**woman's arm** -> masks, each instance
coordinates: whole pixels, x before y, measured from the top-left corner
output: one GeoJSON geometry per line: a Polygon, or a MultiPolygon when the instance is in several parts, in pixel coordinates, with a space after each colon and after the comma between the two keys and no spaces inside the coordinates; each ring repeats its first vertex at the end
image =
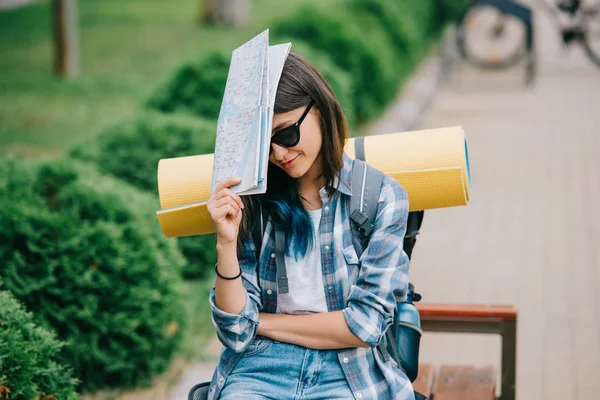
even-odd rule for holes
{"type": "Polygon", "coordinates": [[[360,258],[361,265],[358,280],[351,286],[346,308],[340,311],[308,315],[277,315],[261,313],[258,334],[278,340],[316,349],[331,349],[353,347],[376,347],[388,328],[392,323],[397,301],[407,296],[409,259],[403,250],[403,241],[406,230],[409,206],[406,191],[392,178],[386,177],[382,188],[373,232],[368,245],[360,258]]]}
{"type": "MultiPolygon", "coordinates": [[[[242,352],[255,338],[259,320],[259,311],[262,307],[256,275],[256,258],[253,241],[249,240],[232,263],[239,267],[236,274],[226,275],[227,271],[219,266],[219,273],[225,276],[235,276],[242,269],[242,277],[229,281],[216,277],[215,287],[211,291],[209,299],[211,306],[213,323],[216,329],[217,336],[223,345],[237,352],[242,352]]],[[[223,263],[227,260],[219,255],[219,263],[223,263]]],[[[231,254],[225,257],[233,257],[231,254]]]]}
{"type": "MultiPolygon", "coordinates": [[[[217,277],[215,284],[215,305],[222,311],[232,314],[240,314],[244,308],[246,301],[246,292],[243,285],[241,277],[233,280],[227,280],[217,277]]],[[[225,244],[217,243],[218,263],[217,269],[221,275],[228,277],[233,277],[238,275],[241,267],[238,261],[237,248],[237,244],[234,242],[225,244]]]]}
{"type": "Polygon", "coordinates": [[[392,178],[385,176],[383,182],[373,231],[368,244],[360,258],[360,270],[357,280],[350,288],[347,305],[343,312],[350,331],[366,343],[373,347],[377,346],[389,327],[393,323],[397,302],[402,301],[406,298],[408,287],[408,279],[409,259],[403,249],[403,244],[409,212],[409,206],[407,193],[401,185],[392,178]]]}
{"type": "Polygon", "coordinates": [[[207,208],[217,230],[218,274],[227,277],[238,277],[230,280],[216,276],[215,286],[211,291],[209,299],[211,306],[213,323],[216,329],[217,335],[223,345],[237,352],[243,351],[254,338],[258,324],[258,312],[262,308],[256,275],[257,253],[252,240],[241,240],[244,244],[238,253],[237,242],[242,214],[243,204],[239,196],[228,189],[233,185],[239,183],[240,179],[230,179],[221,183],[207,202],[207,208]]]}
{"type": "Polygon", "coordinates": [[[257,334],[275,340],[294,344],[308,348],[323,350],[359,347],[370,347],[353,334],[348,327],[342,311],[304,315],[259,313],[259,324],[257,334]]]}

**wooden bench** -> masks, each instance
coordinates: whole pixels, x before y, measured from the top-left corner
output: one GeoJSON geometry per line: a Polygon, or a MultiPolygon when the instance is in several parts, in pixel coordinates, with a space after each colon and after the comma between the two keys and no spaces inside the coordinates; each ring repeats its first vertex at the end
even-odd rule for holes
{"type": "Polygon", "coordinates": [[[470,366],[443,365],[438,368],[431,364],[424,363],[419,365],[419,375],[413,384],[415,390],[433,400],[494,400],[496,391],[496,369],[492,366],[479,368],[470,366]]]}
{"type": "MultiPolygon", "coordinates": [[[[423,331],[498,334],[502,335],[501,386],[500,400],[514,400],[516,383],[516,337],[517,311],[511,306],[485,306],[438,304],[416,304],[420,314],[423,331]]],[[[416,391],[420,392],[433,400],[494,400],[496,392],[497,369],[492,366],[481,367],[449,365],[436,366],[422,362],[419,366],[419,375],[413,384],[416,391]]]]}

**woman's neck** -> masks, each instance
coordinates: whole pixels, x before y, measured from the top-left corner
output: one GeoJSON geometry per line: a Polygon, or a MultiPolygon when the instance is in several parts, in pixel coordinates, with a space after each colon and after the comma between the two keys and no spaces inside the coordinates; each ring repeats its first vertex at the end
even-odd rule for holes
{"type": "Polygon", "coordinates": [[[322,208],[322,201],[320,195],[320,189],[326,184],[325,178],[322,174],[322,169],[315,167],[320,166],[320,162],[317,160],[305,175],[299,178],[299,186],[300,194],[303,199],[304,206],[308,210],[314,210],[322,208]]]}
{"type": "Polygon", "coordinates": [[[322,186],[316,185],[314,184],[310,186],[300,186],[300,194],[302,198],[304,206],[307,210],[316,210],[322,208],[322,202],[319,191],[322,186]]]}

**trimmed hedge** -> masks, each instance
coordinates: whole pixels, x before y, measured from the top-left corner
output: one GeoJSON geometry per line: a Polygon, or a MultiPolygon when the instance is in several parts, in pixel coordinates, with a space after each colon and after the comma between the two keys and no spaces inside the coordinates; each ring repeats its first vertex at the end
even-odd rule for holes
{"type": "Polygon", "coordinates": [[[163,115],[159,113],[142,113],[141,115],[128,121],[121,122],[100,133],[92,142],[79,144],[70,151],[69,155],[73,158],[95,163],[100,172],[116,176],[142,190],[157,194],[157,167],[159,159],[210,153],[214,151],[216,123],[201,119],[182,116],[163,115]]]}
{"type": "MultiPolygon", "coordinates": [[[[157,196],[157,167],[159,159],[210,153],[214,152],[216,124],[205,120],[177,115],[167,116],[156,113],[145,113],[136,119],[118,124],[101,133],[91,144],[82,144],[71,151],[70,155],[74,158],[95,163],[101,172],[113,175],[149,193],[153,196],[157,196]]],[[[213,267],[217,259],[215,235],[204,235],[175,239],[187,261],[183,269],[183,276],[189,279],[203,278],[213,267]]],[[[155,212],[159,207],[157,200],[155,209],[145,217],[156,221],[155,212]]]]}
{"type": "MultiPolygon", "coordinates": [[[[389,50],[396,54],[399,60],[398,68],[402,70],[403,74],[409,73],[414,67],[419,60],[423,50],[427,49],[428,29],[424,29],[423,21],[415,18],[414,11],[418,8],[422,8],[423,4],[431,3],[431,0],[421,0],[417,2],[405,3],[401,3],[397,1],[379,0],[349,0],[349,11],[356,15],[369,15],[378,23],[380,27],[389,37],[393,45],[389,50]]],[[[427,19],[432,20],[430,14],[427,19]]],[[[398,82],[403,79],[399,76],[398,82]]]]}
{"type": "Polygon", "coordinates": [[[183,260],[175,243],[164,238],[153,215],[156,208],[156,199],[116,179],[99,174],[92,165],[65,160],[43,163],[9,158],[0,160],[0,249],[3,266],[0,273],[5,285],[44,325],[52,327],[67,344],[61,351],[61,360],[73,367],[75,374],[81,381],[82,389],[91,391],[106,387],[129,387],[149,383],[152,374],[164,371],[180,341],[183,313],[177,289],[183,260]]]}
{"type": "Polygon", "coordinates": [[[229,67],[230,57],[214,51],[208,55],[198,63],[188,63],[179,68],[171,79],[162,87],[156,91],[146,103],[146,107],[166,113],[186,111],[201,117],[214,119],[218,118],[229,67]]]}
{"type": "Polygon", "coordinates": [[[58,353],[65,344],[56,339],[56,334],[36,324],[32,314],[8,291],[0,290],[0,397],[15,400],[28,400],[49,395],[61,400],[75,400],[77,396],[75,390],[78,380],[72,377],[72,372],[70,368],[60,363],[58,359],[58,353]]]}

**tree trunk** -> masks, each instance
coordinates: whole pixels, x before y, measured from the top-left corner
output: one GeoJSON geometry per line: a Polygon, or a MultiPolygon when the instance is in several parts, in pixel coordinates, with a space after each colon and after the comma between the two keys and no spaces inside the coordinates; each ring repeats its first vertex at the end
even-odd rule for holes
{"type": "Polygon", "coordinates": [[[202,21],[209,23],[221,23],[235,27],[239,27],[246,26],[249,22],[250,16],[251,0],[204,0],[204,6],[202,16],[202,21]]]}
{"type": "Polygon", "coordinates": [[[200,22],[210,23],[214,23],[215,21],[215,1],[217,0],[203,0],[203,6],[202,11],[200,15],[200,22]]]}
{"type": "Polygon", "coordinates": [[[55,53],[55,73],[60,76],[65,77],[73,77],[77,75],[79,71],[79,42],[77,8],[77,0],[54,0],[54,31],[55,53]]]}

